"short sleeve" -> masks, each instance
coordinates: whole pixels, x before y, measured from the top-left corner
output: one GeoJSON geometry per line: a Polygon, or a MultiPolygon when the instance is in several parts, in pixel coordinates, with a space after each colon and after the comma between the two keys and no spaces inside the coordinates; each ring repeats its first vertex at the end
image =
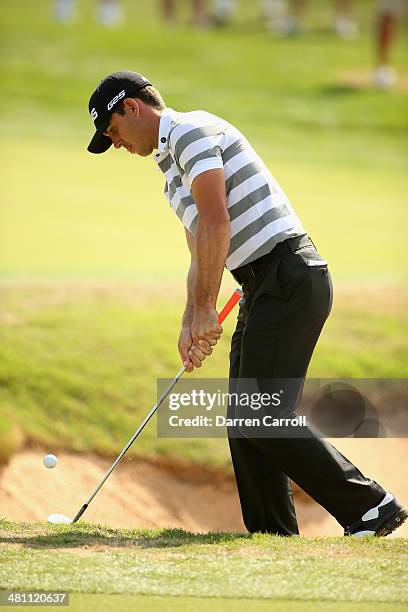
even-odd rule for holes
{"type": "Polygon", "coordinates": [[[176,130],[171,143],[174,149],[174,154],[176,162],[185,173],[190,186],[196,177],[200,174],[209,170],[223,168],[222,152],[226,137],[225,134],[219,126],[208,126],[198,127],[191,125],[184,125],[176,130]]]}

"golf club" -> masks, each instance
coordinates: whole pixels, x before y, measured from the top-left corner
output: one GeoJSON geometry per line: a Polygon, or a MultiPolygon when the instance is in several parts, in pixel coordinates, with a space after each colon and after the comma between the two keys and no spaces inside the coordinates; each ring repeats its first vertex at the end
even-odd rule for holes
{"type": "MultiPolygon", "coordinates": [[[[86,502],[72,519],[60,514],[53,514],[48,517],[48,522],[56,524],[69,524],[77,522],[86,510],[91,502],[128,450],[167,396],[180,379],[186,370],[184,365],[166,388],[145,418],[116,459],[86,502]]],[[[233,294],[219,314],[218,319],[220,325],[241,298],[243,294],[242,290],[237,287],[233,294]]]]}

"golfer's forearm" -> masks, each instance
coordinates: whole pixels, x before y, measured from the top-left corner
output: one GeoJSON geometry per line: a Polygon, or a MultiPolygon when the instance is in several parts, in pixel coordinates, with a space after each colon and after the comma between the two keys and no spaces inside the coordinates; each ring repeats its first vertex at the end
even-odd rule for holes
{"type": "Polygon", "coordinates": [[[197,274],[197,261],[192,258],[191,262],[187,277],[187,301],[182,321],[182,327],[190,327],[193,320],[194,314],[194,303],[195,289],[197,274]]]}
{"type": "Polygon", "coordinates": [[[230,221],[227,215],[216,219],[208,217],[200,218],[197,226],[196,237],[196,249],[197,271],[194,296],[194,307],[198,309],[215,308],[225,263],[229,248],[230,242],[230,221]]]}

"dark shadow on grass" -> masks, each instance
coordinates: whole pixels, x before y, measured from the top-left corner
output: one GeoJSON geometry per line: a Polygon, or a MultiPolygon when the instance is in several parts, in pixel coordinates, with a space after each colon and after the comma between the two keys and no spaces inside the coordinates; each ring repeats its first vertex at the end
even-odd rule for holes
{"type": "Polygon", "coordinates": [[[55,533],[24,535],[0,534],[0,544],[19,544],[29,548],[55,549],[62,548],[76,548],[98,546],[113,548],[133,547],[138,548],[165,548],[189,545],[200,545],[217,544],[240,540],[246,540],[251,539],[252,535],[243,533],[216,533],[196,534],[179,529],[166,528],[155,530],[115,530],[100,526],[90,527],[83,526],[73,527],[55,527],[55,533]]]}
{"type": "Polygon", "coordinates": [[[321,87],[320,90],[323,95],[330,97],[338,97],[346,95],[354,94],[362,92],[360,88],[356,85],[349,83],[333,83],[331,84],[326,84],[321,87]]]}

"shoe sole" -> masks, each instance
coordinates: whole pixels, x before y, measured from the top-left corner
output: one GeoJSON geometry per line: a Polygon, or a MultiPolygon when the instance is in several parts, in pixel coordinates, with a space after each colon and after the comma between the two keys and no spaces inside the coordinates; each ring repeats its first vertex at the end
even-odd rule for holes
{"type": "Polygon", "coordinates": [[[393,516],[387,519],[378,529],[375,534],[376,537],[385,537],[391,533],[403,524],[408,517],[408,512],[402,508],[396,512],[393,516]]]}

